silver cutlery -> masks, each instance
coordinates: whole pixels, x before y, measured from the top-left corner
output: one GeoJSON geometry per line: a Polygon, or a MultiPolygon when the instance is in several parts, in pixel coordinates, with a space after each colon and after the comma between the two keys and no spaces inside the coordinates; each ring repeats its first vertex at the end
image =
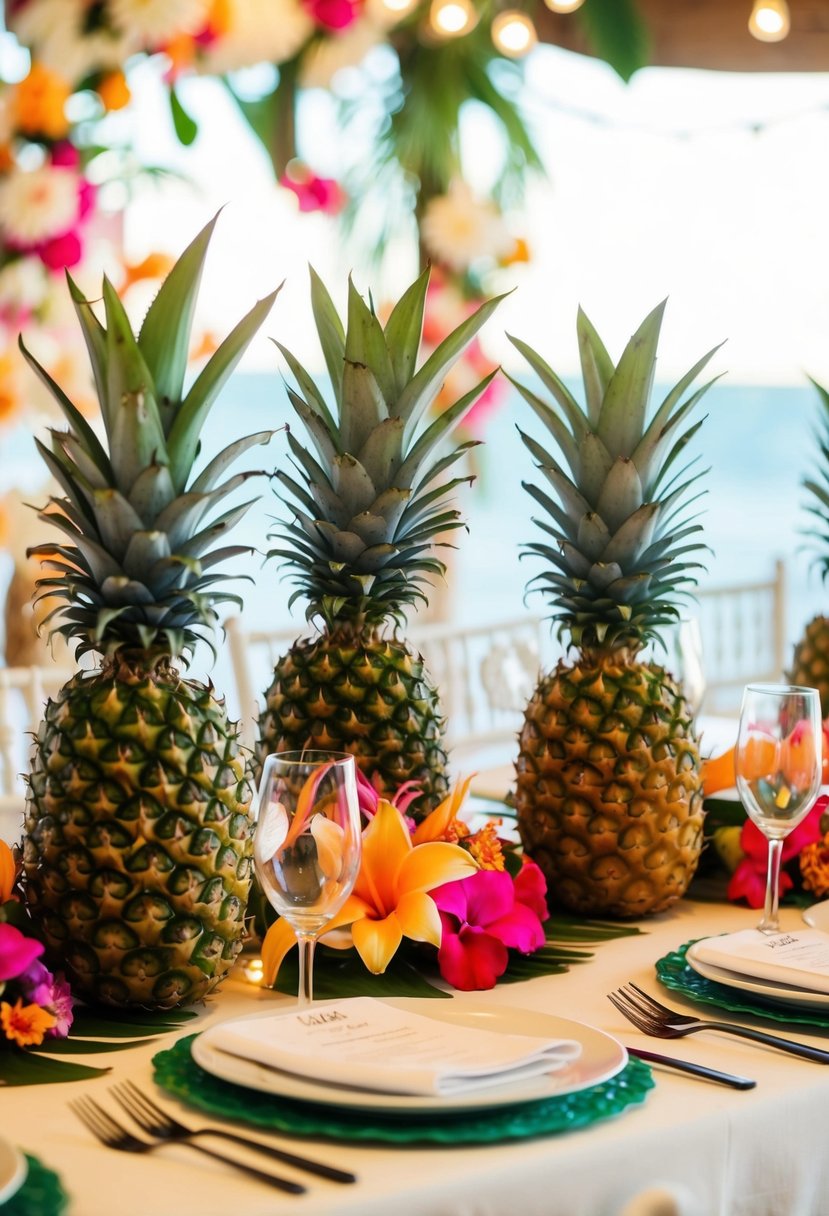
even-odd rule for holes
{"type": "MultiPolygon", "coordinates": [[[[84,1124],[104,1145],[117,1151],[139,1154],[150,1153],[171,1143],[167,1140],[145,1141],[133,1135],[91,1098],[83,1097],[69,1102],[70,1108],[84,1124]]],[[[200,1145],[182,1139],[185,1146],[226,1164],[248,1176],[282,1191],[294,1194],[304,1194],[307,1188],[302,1184],[263,1171],[200,1145]]]]}
{"type": "Polygon", "coordinates": [[[129,1080],[114,1086],[111,1091],[116,1100],[144,1132],[159,1139],[174,1142],[186,1142],[198,1137],[207,1136],[218,1137],[241,1145],[292,1166],[331,1181],[347,1184],[356,1182],[358,1177],[354,1174],[272,1145],[221,1128],[209,1127],[194,1129],[173,1118],[129,1080]]]}
{"type": "Polygon", "coordinates": [[[829,1064],[829,1051],[816,1048],[737,1024],[696,1017],[682,1014],[659,1003],[631,982],[608,996],[611,1002],[630,1022],[645,1033],[660,1038],[677,1038],[705,1030],[717,1030],[760,1043],[818,1063],[829,1064]]]}
{"type": "Polygon", "coordinates": [[[756,1087],[757,1082],[755,1080],[724,1072],[693,1062],[687,1061],[638,1048],[627,1046],[628,1054],[651,1063],[729,1086],[736,1089],[745,1090],[756,1087]]]}

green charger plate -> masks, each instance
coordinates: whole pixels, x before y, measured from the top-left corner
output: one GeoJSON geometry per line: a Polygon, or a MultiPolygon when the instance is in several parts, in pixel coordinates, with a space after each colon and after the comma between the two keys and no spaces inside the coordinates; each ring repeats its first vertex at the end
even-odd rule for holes
{"type": "Polygon", "coordinates": [[[323,1136],[346,1140],[403,1144],[422,1143],[457,1145],[493,1143],[559,1133],[583,1127],[616,1115],[642,1102],[654,1083],[649,1067],[633,1057],[621,1072],[608,1081],[574,1094],[483,1112],[449,1116],[389,1117],[387,1113],[352,1112],[283,1098],[239,1086],[212,1076],[193,1061],[190,1047],[196,1036],[189,1036],[154,1057],[155,1079],[164,1090],[205,1113],[289,1134],[323,1136]]]}
{"type": "Polygon", "coordinates": [[[1,1216],[59,1216],[66,1211],[69,1199],[63,1189],[58,1175],[44,1166],[36,1157],[26,1154],[28,1169],[26,1179],[21,1188],[4,1203],[0,1203],[1,1216]]]}
{"type": "Polygon", "coordinates": [[[783,1005],[752,996],[740,989],[736,989],[705,978],[691,967],[686,958],[687,951],[694,943],[693,939],[656,962],[657,977],[665,986],[694,1000],[736,1013],[748,1014],[778,1022],[793,1023],[829,1029],[829,1011],[825,1014],[812,1010],[799,1008],[795,1005],[783,1005]]]}

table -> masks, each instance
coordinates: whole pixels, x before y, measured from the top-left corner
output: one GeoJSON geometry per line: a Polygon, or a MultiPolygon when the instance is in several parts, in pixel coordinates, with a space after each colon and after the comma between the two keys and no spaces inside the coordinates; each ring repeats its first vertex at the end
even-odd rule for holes
{"type": "MultiPolygon", "coordinates": [[[[85,1093],[108,1104],[109,1079],[8,1090],[0,1099],[3,1131],[58,1172],[73,1198],[70,1216],[223,1216],[230,1211],[258,1216],[295,1212],[299,1216],[591,1216],[655,1216],[656,1212],[690,1216],[825,1216],[829,1208],[829,1155],[826,1151],[829,1068],[711,1032],[668,1043],[645,1039],[614,1010],[605,994],[629,979],[658,994],[653,961],[691,938],[751,926],[757,914],[744,908],[684,900],[670,911],[642,923],[643,935],[597,944],[593,959],[562,974],[499,987],[474,999],[547,1011],[602,1027],[629,1045],[644,1045],[758,1079],[756,1090],[743,1092],[657,1069],[656,1086],[643,1105],[583,1131],[502,1146],[472,1148],[370,1147],[333,1143],[314,1146],[323,1159],[358,1172],[359,1184],[348,1188],[312,1179],[305,1197],[283,1196],[176,1145],[137,1159],[99,1146],[66,1107],[69,1099],[85,1093]],[[662,1186],[675,1196],[675,1208],[648,1207],[641,1193],[662,1186]]],[[[240,1014],[287,1006],[288,998],[254,988],[242,979],[230,979],[183,1034],[240,1014]]],[[[112,1064],[112,1081],[130,1078],[145,1087],[151,1084],[151,1057],[176,1039],[177,1033],[91,1062],[112,1064]]],[[[780,1023],[781,1034],[829,1046],[819,1030],[804,1034],[780,1023]]],[[[203,1117],[161,1094],[162,1103],[195,1122],[203,1117]]],[[[783,909],[783,928],[800,924],[797,910],[783,909]]],[[[693,1010],[692,1003],[671,992],[669,1002],[693,1010]]]]}

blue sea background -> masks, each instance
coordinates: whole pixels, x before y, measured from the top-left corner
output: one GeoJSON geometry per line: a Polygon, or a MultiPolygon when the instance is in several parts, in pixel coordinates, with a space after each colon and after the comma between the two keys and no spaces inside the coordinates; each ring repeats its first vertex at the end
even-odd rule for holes
{"type": "MultiPolygon", "coordinates": [[[[707,572],[699,572],[699,588],[770,578],[776,557],[785,559],[787,575],[787,637],[793,642],[810,616],[827,608],[829,593],[822,589],[814,554],[804,551],[803,530],[814,524],[804,508],[807,496],[800,482],[820,469],[816,433],[821,409],[816,391],[810,387],[766,387],[717,384],[706,396],[698,413],[707,417],[691,447],[700,468],[709,470],[699,481],[706,491],[700,505],[707,544],[711,545],[707,572]]],[[[537,508],[520,484],[533,475],[533,461],[519,438],[516,423],[544,442],[540,425],[517,394],[511,392],[487,421],[480,446],[473,452],[475,484],[458,490],[457,503],[468,521],[468,532],[458,531],[444,596],[451,617],[469,626],[546,610],[541,595],[524,599],[525,584],[540,568],[533,558],[520,559],[521,545],[541,536],[531,519],[537,508]]],[[[238,529],[237,540],[260,551],[242,564],[254,581],[237,587],[245,600],[245,623],[255,629],[303,628],[303,604],[288,609],[291,588],[274,563],[262,564],[265,537],[281,507],[272,487],[263,482],[262,496],[238,529]]],[[[291,419],[282,381],[267,373],[234,376],[212,413],[204,434],[204,450],[212,451],[238,434],[282,425],[291,419]]],[[[20,434],[3,442],[0,489],[13,484],[36,485],[40,474],[30,435],[20,434]]],[[[211,671],[208,653],[198,654],[191,670],[200,677],[209,673],[234,703],[232,671],[226,647],[220,646],[218,659],[211,671]]],[[[286,460],[285,433],[278,433],[267,448],[253,448],[253,459],[266,469],[286,460]]]]}

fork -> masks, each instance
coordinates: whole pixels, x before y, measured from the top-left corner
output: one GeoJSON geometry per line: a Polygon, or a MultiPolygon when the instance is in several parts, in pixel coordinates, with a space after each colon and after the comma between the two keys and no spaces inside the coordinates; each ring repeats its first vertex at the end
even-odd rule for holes
{"type": "Polygon", "coordinates": [[[111,1091],[116,1100],[126,1112],[146,1133],[159,1139],[174,1142],[186,1142],[194,1138],[207,1135],[223,1138],[254,1150],[294,1167],[333,1181],[343,1183],[355,1183],[358,1177],[354,1174],[261,1142],[224,1129],[208,1128],[192,1129],[173,1118],[129,1080],[114,1086],[111,1091]]]}
{"type": "MultiPolygon", "coordinates": [[[[83,1097],[69,1102],[70,1108],[84,1124],[105,1146],[118,1151],[140,1154],[149,1153],[166,1145],[167,1141],[146,1142],[133,1135],[91,1098],[83,1097]]],[[[301,1184],[255,1168],[203,1146],[182,1140],[184,1145],[220,1161],[268,1185],[292,1194],[304,1194],[307,1188],[301,1184]]]]}
{"type": "Polygon", "coordinates": [[[829,1052],[774,1035],[737,1024],[688,1016],[668,1008],[651,997],[632,982],[607,996],[615,1008],[633,1024],[645,1033],[659,1038],[677,1038],[703,1030],[717,1030],[771,1046],[794,1055],[824,1064],[829,1064],[829,1052]]]}

